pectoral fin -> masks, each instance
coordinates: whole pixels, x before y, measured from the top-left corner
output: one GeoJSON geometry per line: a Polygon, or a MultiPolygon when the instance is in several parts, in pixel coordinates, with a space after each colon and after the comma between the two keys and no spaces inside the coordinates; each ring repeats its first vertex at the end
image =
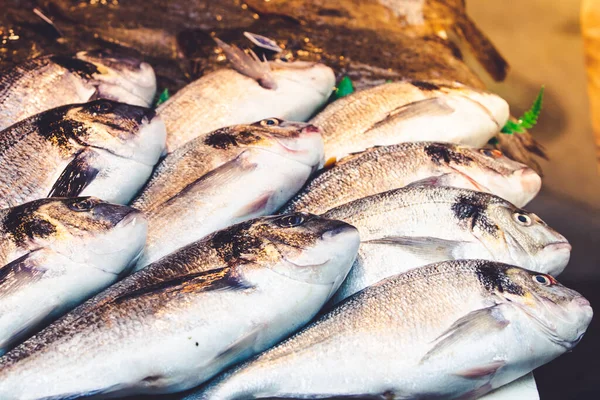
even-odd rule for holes
{"type": "Polygon", "coordinates": [[[233,274],[231,266],[197,273],[190,274],[143,287],[124,294],[114,299],[115,302],[120,302],[146,296],[162,293],[170,293],[175,294],[208,292],[218,290],[242,290],[251,288],[233,274]]]}
{"type": "Polygon", "coordinates": [[[269,200],[274,194],[274,192],[268,192],[263,194],[252,202],[248,204],[236,213],[235,217],[238,218],[247,217],[251,217],[262,212],[267,207],[269,200]]]}
{"type": "Polygon", "coordinates": [[[226,365],[238,361],[241,357],[245,356],[247,357],[260,350],[256,346],[260,333],[264,327],[263,326],[259,326],[238,339],[222,352],[215,357],[215,360],[226,365]]]}
{"type": "Polygon", "coordinates": [[[383,125],[394,122],[416,118],[425,117],[443,116],[451,114],[455,111],[443,98],[436,97],[417,101],[404,105],[393,110],[382,120],[374,124],[369,130],[377,129],[383,125]]]}
{"type": "MultiPolygon", "coordinates": [[[[491,307],[474,311],[459,319],[450,326],[451,327],[435,340],[436,344],[425,355],[419,363],[423,363],[432,358],[446,351],[449,351],[462,342],[467,343],[471,342],[473,337],[475,337],[483,332],[487,333],[503,330],[510,322],[504,318],[500,309],[496,306],[491,307]]],[[[479,374],[488,373],[489,369],[483,369],[479,371],[463,371],[464,374],[473,376],[479,374]]]]}
{"type": "Polygon", "coordinates": [[[94,167],[98,155],[93,150],[83,150],[68,164],[54,184],[47,197],[76,197],[93,181],[98,174],[99,170],[94,167]]]}
{"type": "Polygon", "coordinates": [[[391,236],[378,239],[369,240],[362,242],[367,244],[371,243],[376,244],[382,244],[394,246],[399,246],[403,248],[402,250],[415,255],[424,260],[430,262],[434,262],[447,260],[455,258],[454,253],[456,249],[465,244],[464,242],[437,238],[432,237],[391,236]]]}
{"type": "Polygon", "coordinates": [[[14,292],[20,288],[34,283],[40,280],[47,270],[42,265],[39,261],[41,254],[36,251],[27,254],[7,264],[0,268],[0,298],[14,292]]]}

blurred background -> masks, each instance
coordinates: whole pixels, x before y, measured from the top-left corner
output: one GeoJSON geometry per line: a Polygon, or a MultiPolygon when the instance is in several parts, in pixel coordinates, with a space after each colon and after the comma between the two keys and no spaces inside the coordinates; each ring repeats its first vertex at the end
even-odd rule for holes
{"type": "MultiPolygon", "coordinates": [[[[546,87],[543,111],[539,123],[531,132],[545,147],[551,160],[542,163],[544,171],[544,191],[526,208],[535,212],[569,239],[573,246],[571,262],[559,279],[562,283],[579,291],[589,299],[597,314],[600,309],[600,178],[598,174],[598,163],[588,95],[586,68],[580,20],[581,0],[528,0],[516,2],[466,1],[469,15],[487,35],[512,66],[504,83],[493,82],[474,61],[469,63],[485,81],[489,88],[498,93],[508,101],[514,115],[521,115],[530,105],[541,85],[546,87]]],[[[595,316],[590,328],[576,350],[537,370],[535,374],[541,399],[600,399],[600,316],[595,316]]],[[[592,1],[596,9],[600,12],[600,1],[592,1]]]]}

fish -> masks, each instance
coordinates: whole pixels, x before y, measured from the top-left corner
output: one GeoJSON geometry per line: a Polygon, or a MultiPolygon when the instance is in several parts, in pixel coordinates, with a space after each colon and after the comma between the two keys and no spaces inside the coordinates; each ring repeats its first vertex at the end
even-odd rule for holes
{"type": "Polygon", "coordinates": [[[394,145],[374,147],[346,157],[314,178],[292,199],[283,207],[281,212],[302,211],[321,214],[333,208],[360,198],[413,184],[425,183],[440,186],[450,186],[476,190],[491,193],[503,198],[519,207],[523,207],[536,196],[541,187],[541,178],[535,171],[523,164],[511,160],[500,151],[495,149],[481,148],[436,142],[411,142],[394,145]]]}
{"type": "Polygon", "coordinates": [[[50,109],[70,104],[82,103],[97,99],[107,99],[145,107],[151,106],[156,90],[156,77],[150,65],[138,59],[102,49],[78,52],[74,55],[46,55],[33,58],[0,73],[0,131],[17,122],[50,109]]]}
{"type": "Polygon", "coordinates": [[[133,205],[145,213],[149,222],[148,238],[146,248],[136,267],[138,271],[163,256],[214,231],[245,220],[274,213],[294,195],[298,192],[323,160],[323,145],[320,132],[316,127],[303,123],[293,123],[271,118],[246,126],[239,126],[215,131],[205,137],[198,137],[183,147],[168,155],[158,168],[154,177],[133,205]]]}
{"type": "Polygon", "coordinates": [[[454,82],[430,80],[431,81],[401,81],[387,83],[364,90],[355,92],[336,100],[309,121],[323,130],[326,159],[339,159],[352,153],[362,151],[375,145],[389,145],[414,141],[440,141],[481,147],[503,127],[509,117],[509,108],[507,102],[495,94],[454,82]]]}
{"type": "MultiPolygon", "coordinates": [[[[184,87],[156,109],[165,122],[168,134],[167,141],[168,151],[172,152],[187,142],[197,137],[202,137],[212,131],[227,126],[250,123],[263,119],[274,117],[286,120],[306,121],[327,101],[335,85],[335,78],[332,69],[319,63],[297,61],[288,63],[278,61],[261,62],[247,57],[236,63],[236,68],[224,68],[210,73],[184,87]],[[245,71],[250,76],[237,71],[245,71]]],[[[245,54],[238,48],[234,54],[245,54]]]]}
{"type": "Polygon", "coordinates": [[[133,198],[150,176],[155,165],[165,151],[166,130],[164,124],[152,109],[106,100],[96,100],[88,103],[67,105],[52,109],[23,120],[0,132],[0,208],[12,207],[33,200],[46,197],[61,197],[94,196],[113,203],[126,204],[133,198]]]}
{"type": "Polygon", "coordinates": [[[513,381],[574,348],[584,335],[593,315],[591,305],[581,294],[558,283],[553,277],[506,264],[480,260],[460,260],[433,264],[391,277],[361,291],[316,320],[291,338],[221,375],[184,399],[312,398],[356,397],[406,399],[428,398],[451,399],[477,398],[496,388],[513,381]]]}
{"type": "Polygon", "coordinates": [[[147,225],[142,213],[130,207],[107,203],[92,197],[74,198],[50,198],[37,200],[11,208],[0,210],[0,355],[44,326],[115,282],[135,264],[135,260],[141,253],[145,243],[147,225]]]}
{"type": "Polygon", "coordinates": [[[132,202],[132,206],[146,212],[152,211],[206,174],[236,157],[246,149],[253,148],[284,154],[288,153],[298,157],[306,156],[305,162],[310,165],[317,165],[321,162],[322,150],[315,151],[310,147],[313,143],[317,148],[322,148],[322,144],[316,141],[306,145],[295,143],[299,136],[306,135],[308,139],[320,133],[317,128],[306,123],[285,121],[277,118],[268,118],[249,124],[235,125],[218,129],[205,136],[191,140],[183,146],[166,156],[156,168],[151,178],[138,196],[132,202]]]}
{"type": "Polygon", "coordinates": [[[350,267],[358,249],[359,239],[356,229],[345,223],[303,213],[295,213],[282,216],[264,217],[232,226],[217,232],[166,257],[118,283],[0,358],[0,395],[2,399],[103,397],[177,392],[196,386],[233,364],[265,350],[304,325],[315,315],[339,285],[350,267]]]}
{"type": "Polygon", "coordinates": [[[569,262],[571,247],[566,238],[550,227],[535,214],[516,207],[507,201],[493,195],[465,189],[421,185],[398,189],[359,199],[328,211],[322,216],[343,220],[357,227],[361,235],[361,246],[357,260],[346,280],[333,299],[334,304],[339,302],[358,291],[387,277],[435,262],[457,259],[484,259],[507,263],[539,272],[558,276],[569,262]]]}

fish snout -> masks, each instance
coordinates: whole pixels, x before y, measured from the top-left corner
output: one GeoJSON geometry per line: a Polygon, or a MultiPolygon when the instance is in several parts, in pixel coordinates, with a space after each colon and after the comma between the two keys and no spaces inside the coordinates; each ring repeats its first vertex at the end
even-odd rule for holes
{"type": "Polygon", "coordinates": [[[542,181],[540,176],[532,169],[528,167],[525,167],[516,171],[515,170],[513,177],[519,182],[522,189],[521,194],[521,198],[517,201],[521,204],[515,204],[519,207],[522,207],[531,201],[539,192],[541,188],[542,181]]]}
{"type": "Polygon", "coordinates": [[[542,248],[539,258],[540,258],[540,270],[545,272],[551,275],[556,276],[560,274],[568,264],[572,247],[566,240],[548,244],[542,248]]]}

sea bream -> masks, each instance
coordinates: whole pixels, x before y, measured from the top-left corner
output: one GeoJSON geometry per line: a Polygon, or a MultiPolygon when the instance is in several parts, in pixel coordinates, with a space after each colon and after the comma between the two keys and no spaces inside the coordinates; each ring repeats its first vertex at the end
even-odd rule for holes
{"type": "Polygon", "coordinates": [[[226,372],[184,399],[212,400],[270,398],[342,398],[349,397],[399,399],[475,399],[496,388],[515,380],[540,366],[573,349],[582,338],[592,318],[593,312],[589,302],[577,292],[563,286],[550,276],[504,264],[479,260],[460,260],[431,265],[389,278],[360,292],[318,319],[296,335],[249,361],[226,372]]]}
{"type": "Polygon", "coordinates": [[[145,213],[149,221],[149,231],[146,249],[138,264],[138,269],[187,244],[193,242],[214,231],[245,220],[274,213],[300,189],[323,160],[323,145],[319,130],[313,126],[305,123],[294,123],[272,118],[252,124],[214,131],[205,137],[199,137],[189,144],[169,155],[158,168],[154,177],[133,205],[145,213]]]}
{"type": "Polygon", "coordinates": [[[205,136],[194,139],[168,155],[156,168],[151,178],[137,198],[132,202],[133,206],[145,212],[155,209],[212,170],[234,159],[246,149],[254,148],[283,154],[288,153],[298,156],[306,155],[308,164],[318,162],[314,157],[322,154],[321,145],[317,140],[318,128],[305,123],[284,121],[276,118],[268,118],[251,124],[237,125],[217,129],[205,136]],[[307,145],[298,147],[295,135],[300,135],[303,131],[305,136],[314,133],[316,152],[307,145]]]}
{"type": "Polygon", "coordinates": [[[47,197],[95,196],[110,202],[124,204],[128,203],[148,179],[165,148],[166,133],[164,125],[151,109],[105,100],[97,100],[89,103],[68,105],[49,110],[26,119],[0,132],[0,207],[10,207],[32,200],[47,197]]]}
{"type": "Polygon", "coordinates": [[[158,107],[157,111],[166,124],[168,134],[167,145],[170,153],[192,139],[223,127],[239,124],[245,124],[272,117],[295,121],[306,121],[327,101],[335,85],[335,78],[332,69],[320,63],[303,62],[261,61],[251,58],[237,48],[233,48],[221,42],[234,68],[221,69],[206,75],[186,86],[158,107]]]}
{"type": "Polygon", "coordinates": [[[534,214],[516,207],[507,201],[491,194],[463,189],[424,185],[398,189],[363,198],[332,209],[323,216],[343,220],[357,227],[361,236],[361,246],[357,260],[348,277],[333,299],[337,302],[386,277],[435,262],[457,259],[483,259],[508,263],[539,272],[559,275],[569,262],[571,246],[566,239],[534,214]]]}
{"type": "Polygon", "coordinates": [[[452,186],[492,193],[522,207],[535,197],[541,188],[541,178],[531,168],[507,158],[498,150],[435,142],[412,142],[395,145],[375,147],[344,158],[309,182],[299,193],[282,208],[282,212],[303,211],[320,214],[332,208],[357,199],[408,185],[419,181],[440,186],[452,186]]]}
{"type": "Polygon", "coordinates": [[[310,122],[323,130],[326,159],[339,159],[351,153],[358,152],[377,145],[391,145],[404,142],[421,141],[437,141],[463,144],[480,147],[486,144],[490,138],[500,131],[509,117],[509,107],[506,101],[495,94],[453,82],[439,81],[401,81],[384,84],[350,94],[335,101],[313,118],[310,122]]]}
{"type": "Polygon", "coordinates": [[[69,104],[80,103],[102,98],[146,107],[150,106],[156,91],[156,77],[150,65],[138,59],[106,50],[81,51],[73,56],[61,55],[46,55],[31,59],[0,74],[0,131],[15,123],[31,116],[53,108],[69,104]]]}
{"type": "Polygon", "coordinates": [[[229,366],[267,349],[311,320],[341,283],[356,255],[359,239],[356,229],[345,223],[307,214],[296,214],[261,218],[229,227],[166,257],[118,283],[0,358],[0,399],[50,399],[98,396],[102,398],[127,395],[171,393],[191,388],[207,380],[229,366]]]}
{"type": "Polygon", "coordinates": [[[113,283],[132,266],[144,247],[147,226],[143,215],[130,207],[106,203],[94,197],[74,198],[41,199],[12,208],[0,210],[0,355],[20,341],[113,283]]]}

